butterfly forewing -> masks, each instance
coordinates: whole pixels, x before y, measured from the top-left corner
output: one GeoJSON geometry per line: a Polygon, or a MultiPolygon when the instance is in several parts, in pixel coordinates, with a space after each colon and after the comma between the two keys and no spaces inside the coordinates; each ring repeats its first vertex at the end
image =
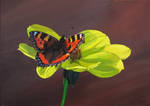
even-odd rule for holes
{"type": "Polygon", "coordinates": [[[44,50],[51,46],[53,46],[51,45],[55,43],[58,42],[57,39],[56,39],[53,37],[45,33],[36,31],[32,31],[30,32],[31,38],[37,50],[44,50]]]}
{"type": "Polygon", "coordinates": [[[70,54],[74,51],[76,51],[76,50],[82,42],[83,44],[84,42],[84,36],[81,32],[80,34],[74,34],[76,35],[72,36],[71,37],[66,39],[66,43],[68,51],[70,54]]]}

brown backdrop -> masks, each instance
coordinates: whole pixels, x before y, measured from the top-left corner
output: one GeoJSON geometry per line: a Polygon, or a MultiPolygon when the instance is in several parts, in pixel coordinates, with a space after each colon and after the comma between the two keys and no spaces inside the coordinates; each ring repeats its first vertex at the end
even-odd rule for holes
{"type": "Polygon", "coordinates": [[[128,46],[132,49],[132,56],[124,62],[125,64],[125,70],[115,77],[104,79],[95,77],[87,72],[81,73],[78,81],[74,88],[70,87],[68,92],[66,106],[150,106],[150,48],[150,4],[150,0],[1,0],[1,4],[0,9],[1,9],[0,46],[0,86],[1,94],[0,92],[1,102],[0,100],[2,106],[60,106],[62,91],[63,91],[62,78],[62,71],[60,70],[55,73],[51,78],[44,80],[38,77],[35,70],[36,64],[35,62],[22,54],[17,50],[19,42],[24,42],[31,44],[27,37],[26,28],[32,24],[39,24],[47,26],[55,30],[59,34],[71,35],[85,29],[95,29],[100,30],[107,34],[110,38],[112,43],[124,44],[128,46]]]}

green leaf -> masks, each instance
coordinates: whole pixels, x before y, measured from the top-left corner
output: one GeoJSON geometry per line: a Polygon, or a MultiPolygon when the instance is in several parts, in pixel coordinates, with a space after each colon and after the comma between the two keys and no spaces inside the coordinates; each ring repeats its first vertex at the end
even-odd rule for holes
{"type": "Polygon", "coordinates": [[[36,69],[36,71],[40,78],[41,78],[45,79],[50,77],[56,72],[59,67],[60,66],[54,67],[56,66],[50,67],[52,66],[46,67],[39,67],[39,65],[36,69]]]}
{"type": "Polygon", "coordinates": [[[103,63],[101,64],[97,67],[93,69],[87,71],[94,75],[101,78],[107,78],[112,77],[120,73],[122,69],[123,71],[124,68],[123,63],[121,60],[119,61],[115,64],[111,64],[103,63]]]}
{"type": "Polygon", "coordinates": [[[36,53],[37,55],[37,51],[32,47],[24,43],[20,43],[19,46],[18,50],[20,51],[25,55],[33,59],[35,59],[36,53]]]}
{"type": "Polygon", "coordinates": [[[95,30],[86,30],[79,33],[83,33],[85,36],[85,43],[81,44],[79,48],[81,49],[82,56],[86,56],[93,53],[101,51],[101,49],[103,49],[106,45],[110,45],[110,41],[108,37],[103,33],[99,31],[95,30]]]}
{"type": "Polygon", "coordinates": [[[104,50],[108,52],[112,53],[116,55],[121,59],[124,60],[129,57],[131,53],[131,49],[124,45],[118,44],[111,44],[113,45],[106,46],[104,50]]]}
{"type": "Polygon", "coordinates": [[[60,40],[61,37],[53,30],[52,29],[45,26],[40,25],[36,24],[34,24],[30,26],[27,28],[27,32],[29,39],[30,37],[30,32],[32,31],[36,31],[43,32],[50,35],[54,37],[58,40],[60,40]]]}

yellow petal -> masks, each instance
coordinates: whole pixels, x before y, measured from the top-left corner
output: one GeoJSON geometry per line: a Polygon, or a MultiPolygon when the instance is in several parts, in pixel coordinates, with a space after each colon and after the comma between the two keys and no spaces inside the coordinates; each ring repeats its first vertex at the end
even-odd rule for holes
{"type": "Polygon", "coordinates": [[[36,71],[39,77],[43,79],[49,78],[50,77],[56,72],[59,67],[60,66],[54,67],[56,66],[50,67],[52,66],[46,67],[41,67],[37,66],[36,71]]]}
{"type": "Polygon", "coordinates": [[[19,46],[18,50],[20,51],[25,55],[33,59],[35,59],[35,56],[37,52],[34,48],[24,43],[20,43],[19,46]]]}
{"type": "Polygon", "coordinates": [[[63,68],[67,70],[71,70],[79,72],[83,72],[87,70],[87,68],[81,65],[76,61],[72,62],[69,58],[68,60],[62,63],[61,66],[63,68]]]}
{"type": "Polygon", "coordinates": [[[50,35],[54,37],[58,40],[60,40],[61,37],[53,30],[52,29],[45,26],[44,26],[37,24],[32,24],[34,25],[30,25],[27,29],[28,36],[30,39],[30,32],[32,31],[36,31],[43,32],[50,35]]]}
{"type": "Polygon", "coordinates": [[[131,53],[131,49],[124,45],[118,44],[111,44],[113,45],[109,45],[105,47],[104,51],[106,51],[112,53],[116,55],[121,59],[124,60],[129,57],[131,53]]]}
{"type": "Polygon", "coordinates": [[[97,67],[93,69],[87,71],[94,75],[101,78],[107,78],[112,77],[120,73],[124,68],[123,62],[121,60],[119,61],[115,64],[111,64],[103,63],[101,64],[97,67]]]}
{"type": "Polygon", "coordinates": [[[79,33],[82,33],[86,36],[84,37],[85,43],[81,44],[79,48],[80,48],[83,55],[86,55],[95,50],[99,50],[105,46],[110,44],[110,41],[108,37],[103,33],[99,31],[95,30],[86,30],[79,33]]]}

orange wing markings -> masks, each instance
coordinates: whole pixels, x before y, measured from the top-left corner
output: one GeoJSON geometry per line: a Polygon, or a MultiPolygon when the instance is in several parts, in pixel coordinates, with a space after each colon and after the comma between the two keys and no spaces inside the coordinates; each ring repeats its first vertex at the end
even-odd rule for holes
{"type": "Polygon", "coordinates": [[[66,40],[67,48],[69,47],[71,43],[70,44],[68,39],[66,40]]]}
{"type": "Polygon", "coordinates": [[[77,46],[77,45],[80,41],[81,40],[77,40],[77,41],[71,44],[71,47],[69,51],[67,52],[71,53],[77,46]]]}
{"type": "Polygon", "coordinates": [[[42,53],[39,53],[39,58],[41,59],[42,63],[47,64],[49,64],[48,60],[46,59],[42,53]]]}
{"type": "MultiPolygon", "coordinates": [[[[66,46],[65,44],[66,47],[60,47],[60,49],[58,49],[57,55],[52,55],[55,53],[51,51],[47,51],[43,52],[39,51],[36,58],[38,62],[39,65],[43,67],[51,65],[51,66],[56,65],[68,59],[68,58],[72,58],[72,60],[77,59],[75,58],[79,58],[81,57],[80,52],[76,49],[80,49],[78,47],[81,43],[85,43],[83,42],[84,40],[84,36],[82,34],[78,34],[78,35],[71,36],[70,38],[66,38],[65,42],[66,46]],[[62,49],[67,49],[67,51],[65,50],[62,49]],[[52,57],[53,56],[55,57],[52,57]]],[[[37,47],[41,50],[45,49],[44,50],[50,49],[51,46],[56,46],[54,45],[55,43],[58,44],[56,43],[62,44],[62,42],[55,42],[55,40],[54,39],[50,39],[50,37],[45,35],[40,35],[39,33],[38,38],[36,35],[34,38],[37,47]],[[49,48],[46,47],[48,46],[49,48]]],[[[62,46],[64,46],[63,44],[62,46]]]]}
{"type": "Polygon", "coordinates": [[[37,47],[41,49],[44,49],[44,45],[45,41],[43,41],[43,40],[39,38],[35,38],[37,47]]]}
{"type": "Polygon", "coordinates": [[[68,58],[69,57],[69,53],[66,54],[57,59],[52,61],[51,63],[54,64],[64,60],[68,58]]]}
{"type": "Polygon", "coordinates": [[[80,39],[73,42],[69,42],[68,38],[66,41],[67,47],[68,48],[69,48],[68,51],[70,53],[77,47],[79,46],[77,46],[82,39],[80,37],[80,39]],[[70,45],[71,47],[70,49],[69,47],[70,45]]]}

